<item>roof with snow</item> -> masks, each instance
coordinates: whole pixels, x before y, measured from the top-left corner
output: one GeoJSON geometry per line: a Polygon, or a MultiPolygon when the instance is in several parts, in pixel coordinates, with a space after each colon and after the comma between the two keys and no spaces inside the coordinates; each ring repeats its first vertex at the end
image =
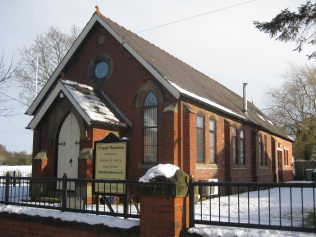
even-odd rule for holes
{"type": "Polygon", "coordinates": [[[94,122],[126,127],[131,124],[127,119],[107,97],[103,94],[97,94],[92,87],[91,87],[71,81],[65,80],[60,80],[55,87],[48,96],[36,115],[32,120],[28,126],[28,128],[35,129],[37,125],[41,119],[45,114],[50,106],[58,96],[62,93],[70,102],[86,122],[89,125],[94,122]]]}
{"type": "Polygon", "coordinates": [[[66,55],[38,96],[27,111],[27,114],[34,115],[37,111],[46,94],[49,93],[49,88],[54,84],[62,70],[86,36],[95,24],[98,23],[102,26],[115,38],[168,90],[174,96],[178,99],[185,97],[207,106],[214,111],[218,112],[259,127],[259,129],[266,130],[287,140],[292,141],[283,130],[274,125],[265,114],[261,111],[252,103],[248,102],[248,114],[243,113],[243,98],[219,83],[156,46],[114,22],[104,16],[97,10],[85,27],[72,47],[66,55]]]}

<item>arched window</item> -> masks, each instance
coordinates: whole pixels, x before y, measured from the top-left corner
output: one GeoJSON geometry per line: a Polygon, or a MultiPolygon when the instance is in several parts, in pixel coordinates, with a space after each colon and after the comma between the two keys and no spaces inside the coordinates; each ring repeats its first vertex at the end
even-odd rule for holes
{"type": "Polygon", "coordinates": [[[210,158],[210,163],[216,163],[216,121],[212,119],[210,119],[209,122],[209,140],[210,158]]]}
{"type": "Polygon", "coordinates": [[[268,151],[267,148],[267,137],[268,136],[264,135],[263,144],[263,165],[266,166],[267,166],[268,151]]]}
{"type": "Polygon", "coordinates": [[[240,165],[244,165],[245,163],[245,135],[244,130],[240,130],[240,135],[239,137],[240,141],[239,146],[240,144],[239,148],[240,146],[239,152],[240,150],[239,163],[240,165]]]}
{"type": "Polygon", "coordinates": [[[205,161],[205,154],[204,150],[205,146],[204,131],[204,118],[202,115],[198,115],[197,118],[197,138],[197,162],[200,163],[204,163],[205,161]]]}
{"type": "Polygon", "coordinates": [[[237,147],[238,142],[237,137],[237,129],[233,127],[232,130],[232,160],[234,164],[238,164],[238,160],[237,147]]]}
{"type": "Polygon", "coordinates": [[[263,145],[262,140],[260,135],[258,138],[258,151],[259,163],[262,167],[263,165],[263,145]]]}
{"type": "Polygon", "coordinates": [[[157,111],[158,101],[156,95],[151,91],[149,92],[148,92],[144,100],[144,163],[157,163],[157,111]]]}

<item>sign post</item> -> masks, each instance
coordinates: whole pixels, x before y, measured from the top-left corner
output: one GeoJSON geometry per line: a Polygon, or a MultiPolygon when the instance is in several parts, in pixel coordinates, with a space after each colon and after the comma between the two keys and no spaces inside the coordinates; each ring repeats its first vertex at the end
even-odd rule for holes
{"type": "MultiPolygon", "coordinates": [[[[111,133],[102,140],[95,142],[94,147],[94,179],[115,180],[117,181],[122,180],[126,180],[127,148],[127,140],[124,140],[117,137],[111,133]]],[[[94,192],[99,194],[124,195],[126,192],[124,184],[110,183],[95,183],[94,188],[94,192]]]]}

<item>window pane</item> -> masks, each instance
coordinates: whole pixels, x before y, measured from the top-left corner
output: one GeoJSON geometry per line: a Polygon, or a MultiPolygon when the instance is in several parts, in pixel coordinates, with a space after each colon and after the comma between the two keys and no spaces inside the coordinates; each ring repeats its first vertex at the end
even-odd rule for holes
{"type": "Polygon", "coordinates": [[[157,126],[157,108],[155,107],[151,107],[147,108],[144,108],[144,126],[146,127],[150,127],[157,126]]]}
{"type": "Polygon", "coordinates": [[[206,161],[204,159],[204,134],[203,129],[199,129],[198,127],[197,132],[197,162],[202,162],[206,161]]]}
{"type": "Polygon", "coordinates": [[[144,161],[147,163],[155,163],[157,160],[157,128],[145,128],[144,131],[144,161]]]}
{"type": "Polygon", "coordinates": [[[258,141],[258,152],[259,164],[262,165],[262,144],[260,136],[258,139],[259,143],[258,141]]]}
{"type": "Polygon", "coordinates": [[[210,131],[210,163],[215,163],[215,151],[216,137],[214,132],[210,131]]]}
{"type": "Polygon", "coordinates": [[[197,116],[197,127],[200,128],[204,128],[204,118],[200,116],[197,116]]]}
{"type": "Polygon", "coordinates": [[[244,131],[242,129],[240,132],[240,138],[243,139],[244,137],[244,131]]]}
{"type": "Polygon", "coordinates": [[[233,128],[232,131],[232,155],[233,163],[236,164],[237,164],[237,132],[236,128],[233,128]]]}
{"type": "Polygon", "coordinates": [[[197,116],[197,161],[198,163],[202,163],[205,162],[204,147],[205,140],[204,139],[204,117],[200,116],[197,116]]]}
{"type": "Polygon", "coordinates": [[[158,104],[156,95],[151,91],[146,95],[144,102],[144,107],[157,106],[157,104],[158,104]]]}
{"type": "Polygon", "coordinates": [[[263,165],[267,166],[267,154],[268,156],[267,151],[267,138],[265,135],[263,143],[263,165]]]}
{"type": "Polygon", "coordinates": [[[245,151],[244,147],[245,149],[244,136],[244,132],[242,129],[240,132],[240,156],[239,163],[240,165],[244,165],[245,162],[244,157],[245,151]]]}
{"type": "Polygon", "coordinates": [[[209,130],[211,131],[215,131],[216,130],[216,126],[214,125],[216,125],[215,120],[209,120],[209,130]]]}
{"type": "Polygon", "coordinates": [[[157,98],[154,93],[150,91],[146,96],[144,102],[144,163],[156,163],[157,161],[157,107],[157,98]]]}

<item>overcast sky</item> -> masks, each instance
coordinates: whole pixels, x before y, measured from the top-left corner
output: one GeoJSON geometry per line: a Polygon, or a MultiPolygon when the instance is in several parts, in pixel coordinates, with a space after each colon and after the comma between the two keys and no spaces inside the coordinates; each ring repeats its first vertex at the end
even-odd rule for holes
{"type": "MultiPolygon", "coordinates": [[[[307,1],[301,0],[258,0],[254,1],[240,0],[135,0],[131,1],[115,0],[56,0],[52,1],[32,0],[0,0],[0,51],[2,48],[7,58],[13,57],[18,60],[18,48],[31,45],[38,34],[45,32],[51,26],[57,26],[63,31],[67,32],[73,24],[83,28],[95,11],[95,5],[99,5],[102,13],[126,28],[136,33],[170,53],[239,94],[242,95],[242,82],[248,82],[248,100],[253,102],[261,108],[265,108],[265,91],[272,87],[279,87],[283,80],[282,76],[290,63],[301,66],[309,62],[306,57],[307,52],[298,53],[293,51],[295,44],[287,44],[270,39],[269,36],[257,30],[253,25],[253,21],[269,21],[283,9],[296,10],[299,5],[307,1]],[[211,13],[174,24],[148,31],[142,32],[142,30],[204,13],[211,12],[211,13]],[[230,8],[226,8],[241,3],[245,4],[230,8]]],[[[14,116],[7,118],[0,118],[0,144],[5,145],[8,150],[32,152],[32,131],[24,129],[32,118],[25,115],[26,107],[12,102],[10,106],[15,107],[14,116]]],[[[12,96],[17,97],[17,88],[7,91],[12,96]]]]}

